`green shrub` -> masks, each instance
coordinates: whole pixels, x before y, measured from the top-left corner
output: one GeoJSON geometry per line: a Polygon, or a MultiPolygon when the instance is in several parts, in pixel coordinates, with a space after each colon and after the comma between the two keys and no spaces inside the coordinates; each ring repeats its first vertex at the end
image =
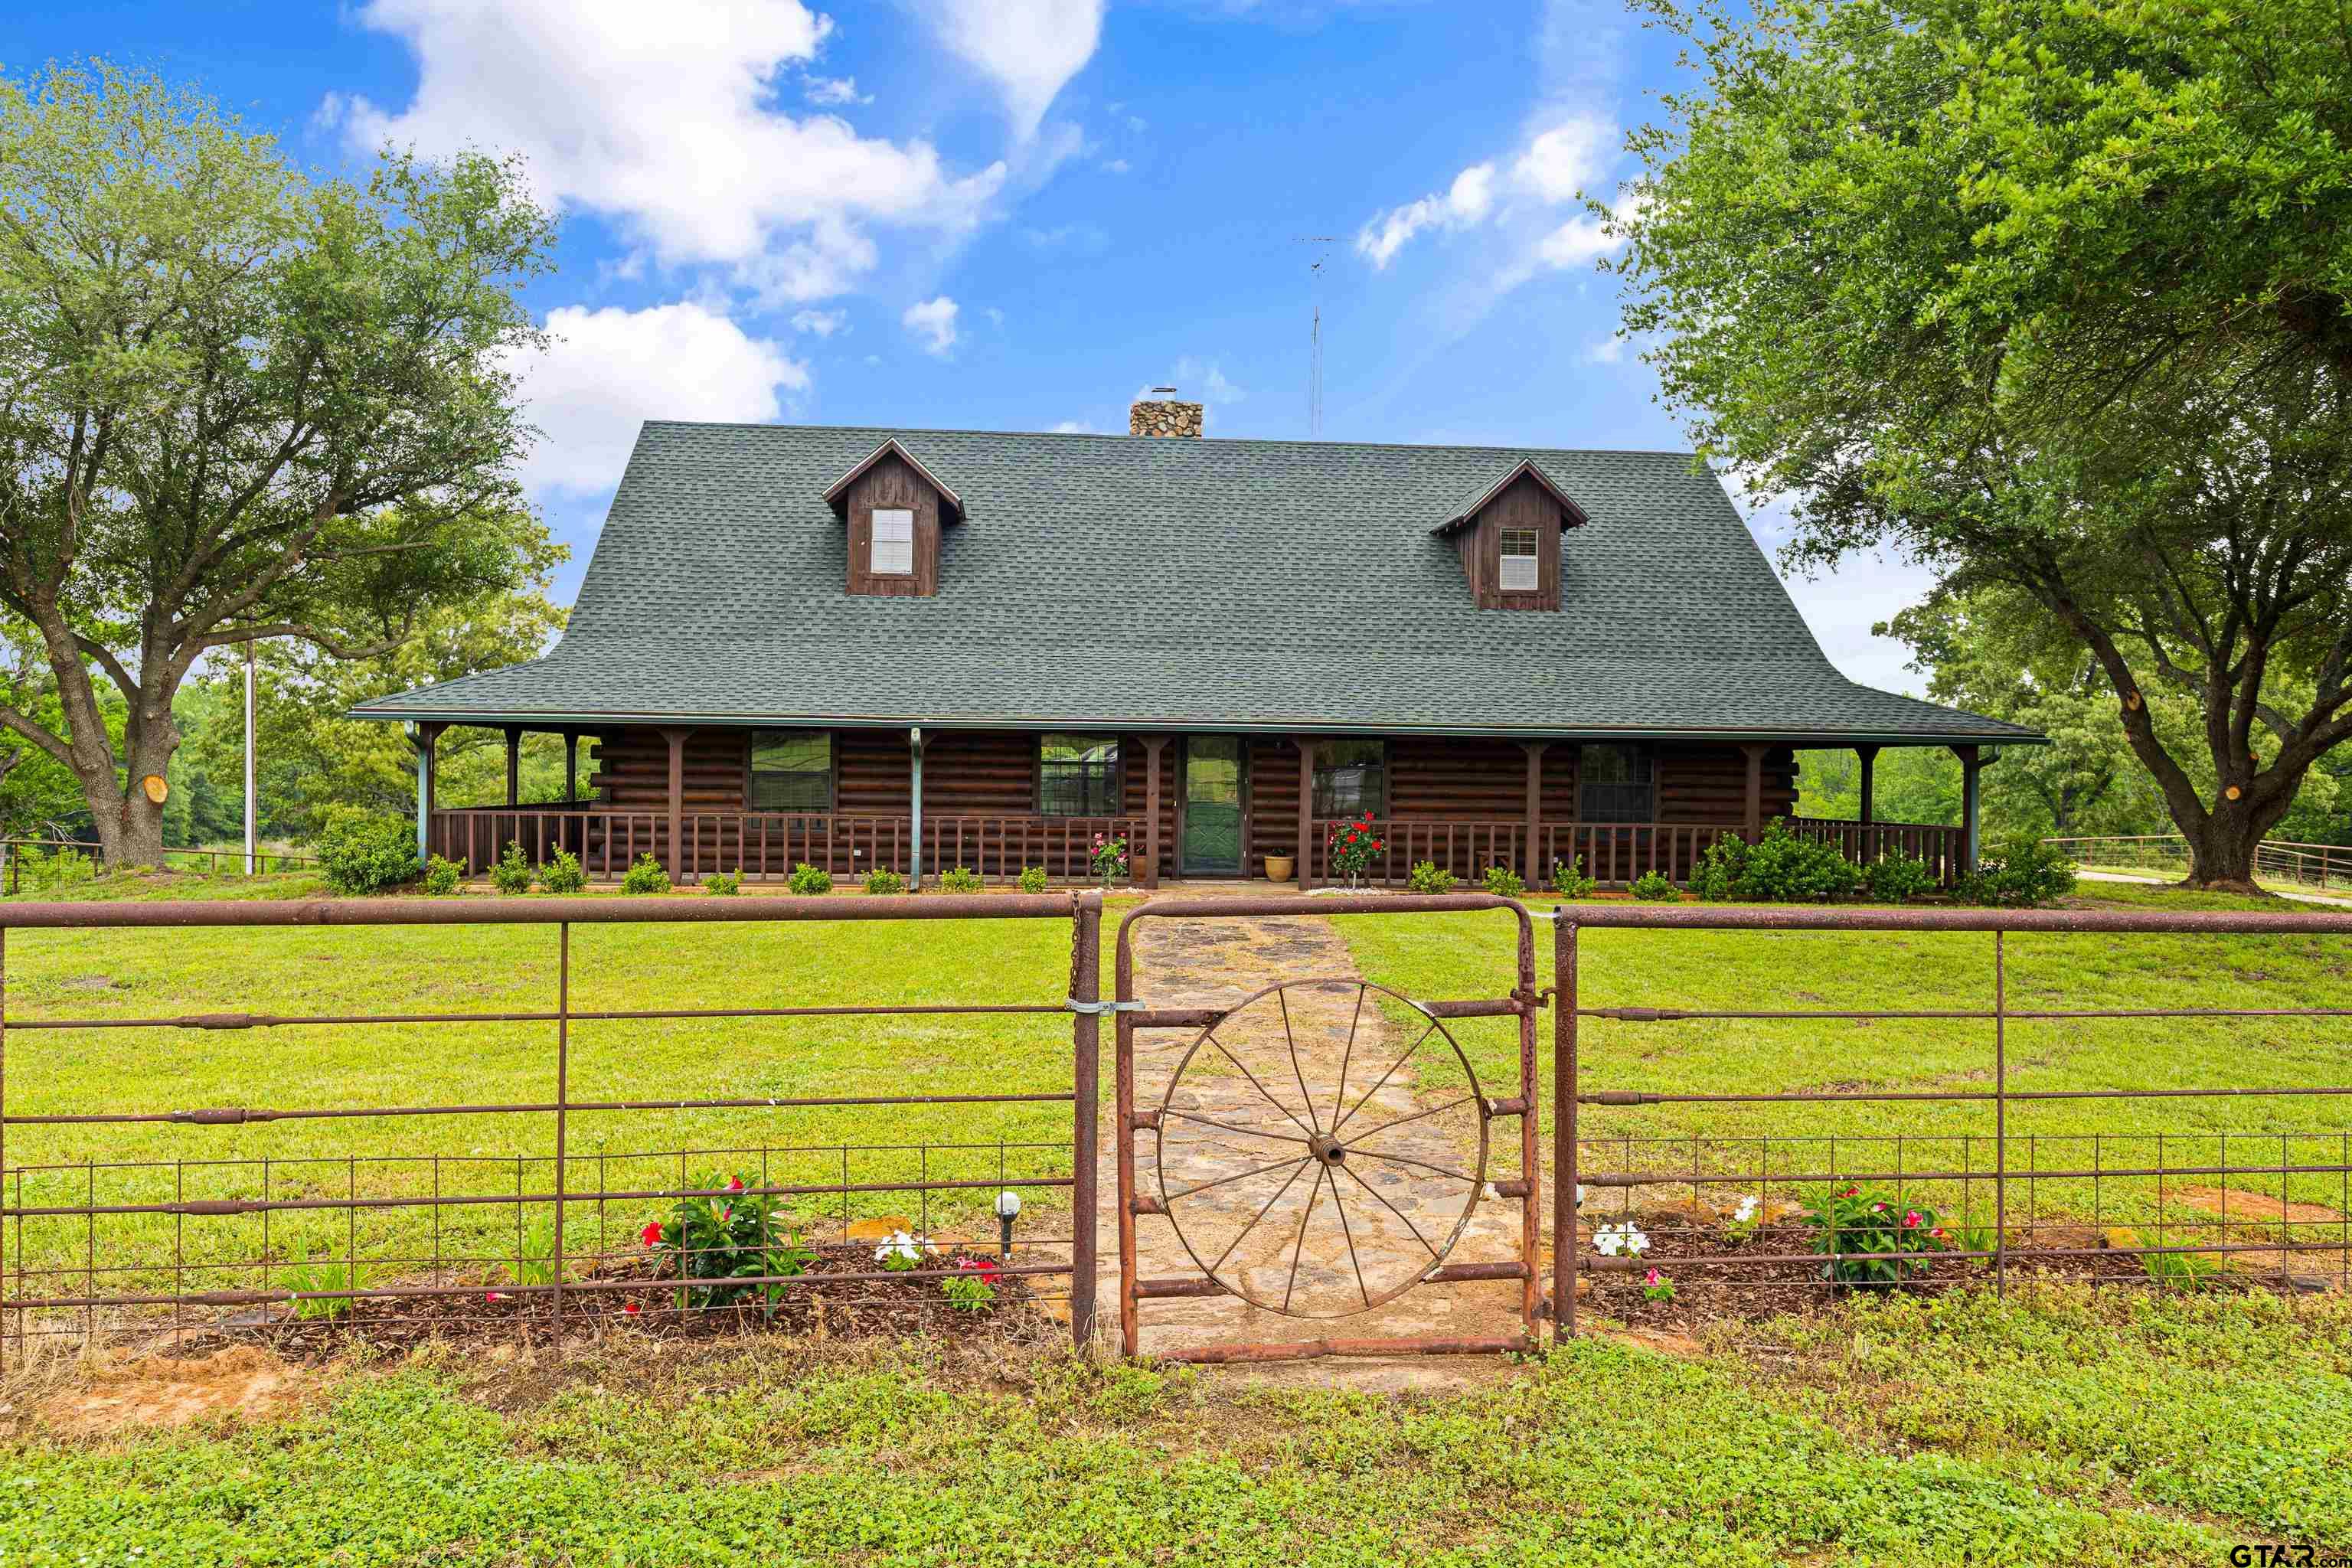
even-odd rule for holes
{"type": "Polygon", "coordinates": [[[645,852],[625,873],[621,886],[624,894],[659,894],[670,892],[672,886],[671,878],[650,852],[645,852]]]}
{"type": "Polygon", "coordinates": [[[540,870],[540,884],[549,894],[573,895],[583,891],[587,883],[586,874],[577,856],[559,848],[540,870]]]}
{"type": "Polygon", "coordinates": [[[1884,1288],[1927,1270],[1927,1255],[1948,1249],[1950,1245],[1934,1209],[1902,1205],[1853,1185],[1841,1189],[1823,1188],[1806,1211],[1813,1232],[1811,1250],[1832,1259],[1826,1267],[1830,1277],[1839,1284],[1884,1288]]]}
{"type": "Polygon", "coordinates": [[[1408,873],[1408,888],[1416,894],[1444,894],[1452,891],[1457,880],[1451,872],[1439,867],[1433,861],[1424,860],[1412,865],[1408,873]]]}
{"type": "Polygon", "coordinates": [[[1935,890],[1937,877],[1926,861],[1897,850],[1863,869],[1859,879],[1863,896],[1874,901],[1899,903],[1935,890]]]}
{"type": "Polygon", "coordinates": [[[1041,867],[1026,867],[1020,872],[1019,886],[1022,892],[1029,894],[1042,894],[1046,890],[1048,879],[1046,870],[1041,867]]]}
{"type": "Polygon", "coordinates": [[[1561,898],[1571,900],[1588,899],[1598,889],[1598,880],[1582,874],[1580,857],[1572,857],[1564,862],[1555,859],[1550,867],[1552,888],[1561,898]]]}
{"type": "Polygon", "coordinates": [[[865,892],[873,895],[889,895],[905,893],[908,885],[905,877],[894,871],[877,868],[868,873],[865,880],[865,892]]]}
{"type": "Polygon", "coordinates": [[[1983,861],[1975,872],[1962,876],[1955,891],[1961,902],[1990,907],[2026,908],[2047,903],[2074,892],[2076,883],[2074,865],[2060,853],[2032,838],[2021,838],[2010,844],[1999,857],[1983,861]]]}
{"type": "Polygon", "coordinates": [[[1747,861],[1749,847],[1735,834],[1724,834],[1710,846],[1694,869],[1690,886],[1702,899],[1723,901],[1738,896],[1737,889],[1747,861]]]}
{"type": "Polygon", "coordinates": [[[534,870],[518,843],[510,842],[499,859],[490,869],[489,877],[497,891],[509,897],[530,893],[535,879],[534,870]]]}
{"type": "Polygon", "coordinates": [[[708,893],[721,896],[740,895],[744,880],[743,872],[740,867],[730,872],[714,872],[703,879],[703,886],[708,893]]]}
{"type": "Polygon", "coordinates": [[[1497,866],[1489,866],[1484,873],[1484,889],[1488,894],[1501,898],[1517,899],[1524,895],[1526,889],[1523,879],[1509,868],[1497,866]]]}
{"type": "Polygon", "coordinates": [[[756,1300],[771,1313],[790,1289],[785,1284],[743,1285],[728,1282],[747,1278],[795,1276],[803,1273],[815,1256],[799,1244],[776,1197],[748,1194],[744,1179],[739,1175],[721,1186],[715,1176],[703,1176],[697,1184],[722,1192],[721,1197],[694,1196],[678,1200],[667,1221],[647,1223],[640,1236],[654,1251],[660,1274],[691,1282],[677,1291],[678,1307],[708,1308],[756,1300]]]}
{"type": "Polygon", "coordinates": [[[791,892],[801,895],[818,895],[829,893],[834,886],[834,881],[828,871],[805,862],[795,863],[788,885],[791,892]]]}
{"type": "Polygon", "coordinates": [[[458,863],[439,856],[433,856],[423,879],[423,890],[429,895],[446,896],[457,893],[464,879],[464,868],[458,863]]]}
{"type": "Polygon", "coordinates": [[[1680,901],[1682,892],[1670,879],[1654,869],[1644,873],[1630,884],[1629,891],[1634,899],[1649,901],[1680,901]]]}
{"type": "Polygon", "coordinates": [[[975,893],[982,890],[983,883],[980,875],[967,867],[958,866],[945,872],[941,878],[941,888],[949,893],[975,893]]]}
{"type": "Polygon", "coordinates": [[[316,855],[325,879],[333,890],[352,896],[373,893],[407,885],[421,875],[413,825],[400,819],[348,811],[332,818],[316,845],[316,855]]]}
{"type": "MultiPolygon", "coordinates": [[[[306,1252],[290,1258],[289,1266],[278,1272],[272,1282],[273,1289],[293,1295],[320,1292],[357,1291],[368,1289],[371,1283],[365,1266],[354,1267],[349,1260],[313,1256],[306,1252]]],[[[293,1300],[290,1307],[296,1319],[302,1321],[336,1321],[349,1315],[355,1301],[349,1296],[330,1296],[293,1300]]]]}
{"type": "Polygon", "coordinates": [[[1735,897],[1750,901],[1817,902],[1853,896],[1859,875],[1836,845],[1823,840],[1801,838],[1790,832],[1784,819],[1775,818],[1748,853],[1735,889],[1735,897]]]}

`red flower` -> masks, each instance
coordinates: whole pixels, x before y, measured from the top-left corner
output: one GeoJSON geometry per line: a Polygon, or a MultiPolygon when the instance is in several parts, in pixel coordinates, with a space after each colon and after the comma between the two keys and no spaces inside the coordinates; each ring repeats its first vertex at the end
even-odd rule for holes
{"type": "Polygon", "coordinates": [[[493,1290],[486,1293],[486,1300],[489,1302],[499,1302],[508,1300],[507,1293],[493,1290]]]}
{"type": "Polygon", "coordinates": [[[741,1194],[745,1189],[745,1184],[740,1177],[730,1179],[727,1186],[726,1191],[731,1194],[741,1194]]]}
{"type": "Polygon", "coordinates": [[[957,1266],[960,1270],[978,1273],[983,1283],[993,1285],[999,1280],[999,1265],[992,1259],[967,1258],[959,1261],[957,1266]]]}
{"type": "Polygon", "coordinates": [[[622,1309],[625,1315],[635,1316],[639,1314],[640,1307],[638,1303],[633,1301],[625,1303],[622,1309]]]}
{"type": "Polygon", "coordinates": [[[1858,1184],[1846,1189],[1840,1196],[1849,1198],[1858,1195],[1859,1190],[1858,1184]]]}
{"type": "Polygon", "coordinates": [[[1922,1216],[1917,1211],[1906,1211],[1903,1218],[1902,1224],[1905,1228],[1915,1228],[1923,1223],[1922,1216]]]}
{"type": "Polygon", "coordinates": [[[1929,1232],[1930,1237],[1938,1240],[1945,1240],[1947,1234],[1945,1228],[1937,1226],[1929,1232]]]}
{"type": "Polygon", "coordinates": [[[644,1245],[649,1247],[656,1246],[661,1242],[663,1226],[656,1221],[648,1221],[641,1231],[641,1239],[644,1245]]]}

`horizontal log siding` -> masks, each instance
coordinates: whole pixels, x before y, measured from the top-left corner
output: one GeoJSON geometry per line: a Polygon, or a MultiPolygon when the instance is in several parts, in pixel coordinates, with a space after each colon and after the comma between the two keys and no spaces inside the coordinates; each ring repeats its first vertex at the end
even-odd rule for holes
{"type": "MultiPolygon", "coordinates": [[[[1738,745],[1661,745],[1657,752],[1657,820],[1676,823],[1741,823],[1746,816],[1746,754],[1738,745]]],[[[1780,748],[1766,754],[1762,771],[1762,821],[1794,815],[1796,795],[1796,766],[1793,751],[1780,748]]]]}

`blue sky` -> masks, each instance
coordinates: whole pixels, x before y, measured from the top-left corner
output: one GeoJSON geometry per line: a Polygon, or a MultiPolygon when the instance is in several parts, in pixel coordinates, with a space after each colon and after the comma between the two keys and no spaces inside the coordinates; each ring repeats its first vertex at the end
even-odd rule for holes
{"type": "MultiPolygon", "coordinates": [[[[182,5],[54,5],[0,23],[0,64],[14,73],[102,45],[117,61],[196,81],[309,165],[358,172],[387,139],[436,153],[468,144],[518,153],[563,223],[560,269],[530,295],[558,344],[525,375],[542,440],[526,478],[575,559],[558,588],[571,595],[638,420],[647,416],[1118,432],[1139,390],[1170,383],[1208,404],[1212,436],[1306,437],[1309,310],[1324,318],[1323,435],[1330,439],[1680,448],[1636,345],[1618,340],[1617,287],[1579,193],[1611,201],[1629,169],[1619,142],[1675,79],[1671,44],[1609,0],[1413,4],[1412,0],[891,0],[824,5],[785,0],[371,0],[339,7],[211,0],[182,5]]],[[[1856,679],[1914,689],[1902,648],[1867,631],[1925,586],[1916,570],[1859,562],[1831,579],[1790,584],[1829,653],[1856,679]]],[[[1769,506],[1753,522],[1769,548],[1780,532],[1769,506]]]]}

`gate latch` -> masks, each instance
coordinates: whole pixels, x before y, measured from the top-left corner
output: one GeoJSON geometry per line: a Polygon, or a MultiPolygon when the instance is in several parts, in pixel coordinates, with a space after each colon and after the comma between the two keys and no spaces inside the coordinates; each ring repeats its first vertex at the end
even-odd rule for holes
{"type": "Polygon", "coordinates": [[[1075,997],[1067,997],[1065,1004],[1067,1010],[1083,1015],[1099,1016],[1143,1010],[1145,1004],[1139,1000],[1120,1001],[1111,1000],[1084,1001],[1075,997]]]}

